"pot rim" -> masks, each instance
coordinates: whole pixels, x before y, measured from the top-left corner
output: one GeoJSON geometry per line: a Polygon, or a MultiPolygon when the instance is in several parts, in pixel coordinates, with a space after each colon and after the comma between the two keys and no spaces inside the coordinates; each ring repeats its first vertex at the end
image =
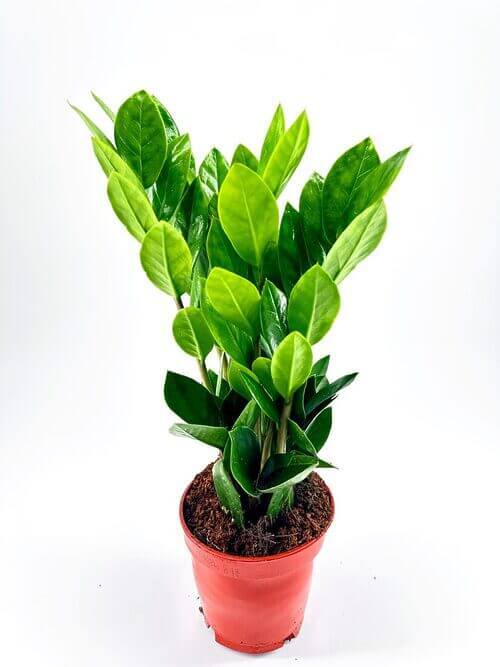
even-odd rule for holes
{"type": "Polygon", "coordinates": [[[327,487],[331,506],[329,519],[325,528],[317,537],[289,550],[275,554],[264,556],[243,556],[220,551],[208,546],[194,535],[186,524],[183,511],[185,499],[194,481],[194,478],[188,485],[182,494],[179,507],[179,516],[181,524],[185,537],[199,548],[216,557],[231,561],[238,562],[256,563],[261,562],[270,562],[275,561],[292,556],[306,549],[323,538],[333,522],[335,511],[335,504],[333,496],[329,486],[325,483],[327,487]]]}

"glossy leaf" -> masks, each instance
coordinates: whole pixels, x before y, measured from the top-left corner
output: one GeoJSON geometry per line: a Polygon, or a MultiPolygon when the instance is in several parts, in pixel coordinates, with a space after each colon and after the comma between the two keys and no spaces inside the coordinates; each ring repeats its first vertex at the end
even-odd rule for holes
{"type": "Polygon", "coordinates": [[[324,180],[318,173],[314,173],[305,185],[301,193],[299,211],[302,218],[304,229],[304,238],[307,248],[309,257],[315,262],[322,263],[325,255],[325,243],[323,227],[323,216],[322,201],[324,180]]]}
{"type": "Polygon", "coordinates": [[[318,462],[317,458],[296,452],[288,452],[273,455],[269,458],[262,471],[257,483],[257,489],[263,493],[270,493],[282,488],[294,485],[305,479],[317,466],[318,462]]]}
{"type": "Polygon", "coordinates": [[[326,177],[323,190],[323,216],[324,228],[327,238],[333,243],[350,221],[350,208],[357,189],[359,188],[364,178],[376,167],[381,163],[371,139],[367,138],[360,143],[346,151],[333,165],[326,177]]]}
{"type": "Polygon", "coordinates": [[[214,465],[212,471],[214,486],[221,505],[226,511],[230,513],[236,525],[241,529],[244,527],[244,519],[243,510],[240,497],[229,475],[225,469],[222,460],[218,460],[214,465]]]}
{"type": "Polygon", "coordinates": [[[248,265],[238,254],[229,240],[223,229],[218,217],[213,217],[211,221],[210,227],[207,238],[207,252],[211,268],[218,266],[244,277],[248,277],[248,265]]]}
{"type": "Polygon", "coordinates": [[[209,202],[208,194],[205,187],[197,177],[193,183],[193,197],[190,222],[188,234],[188,242],[193,258],[193,266],[198,266],[201,275],[206,276],[208,269],[208,258],[206,254],[206,241],[210,223],[208,210],[209,202]]]}
{"type": "Polygon", "coordinates": [[[115,172],[123,176],[133,183],[143,192],[142,185],[133,171],[110,144],[94,136],[92,142],[94,153],[104,172],[108,177],[115,172]]]}
{"type": "Polygon", "coordinates": [[[191,255],[186,242],[180,232],[168,223],[161,221],[151,229],[145,237],[142,246],[140,256],[142,266],[147,275],[156,287],[177,299],[189,289],[191,270],[191,255]]]}
{"type": "Polygon", "coordinates": [[[274,400],[278,398],[278,393],[275,388],[273,383],[271,371],[271,361],[269,358],[261,357],[257,357],[252,364],[252,371],[271,398],[274,400]]]}
{"type": "Polygon", "coordinates": [[[269,245],[277,242],[279,218],[278,209],[275,199],[267,186],[257,174],[241,164],[236,164],[231,167],[222,185],[218,200],[219,218],[225,233],[240,256],[249,263],[255,266],[260,266],[266,249],[269,245]]]}
{"type": "Polygon", "coordinates": [[[246,405],[234,423],[233,428],[240,426],[248,426],[249,428],[253,428],[260,414],[260,409],[255,401],[252,398],[246,405]]]}
{"type": "Polygon", "coordinates": [[[112,143],[103,131],[81,110],[77,107],[70,103],[68,103],[71,108],[76,112],[90,131],[92,135],[98,138],[105,143],[112,147],[114,147],[112,143]]]}
{"type": "Polygon", "coordinates": [[[274,385],[285,401],[289,401],[294,392],[307,380],[312,367],[312,351],[309,343],[299,332],[292,332],[280,343],[273,356],[271,365],[271,369],[274,385]]]}
{"type": "Polygon", "coordinates": [[[151,96],[146,91],[139,91],[127,99],[121,106],[117,114],[115,124],[115,140],[118,151],[138,176],[145,187],[150,187],[158,178],[167,154],[167,136],[163,121],[157,106],[151,96]]]}
{"type": "Polygon", "coordinates": [[[377,247],[385,231],[387,222],[386,209],[382,200],[371,206],[357,216],[340,235],[330,250],[322,266],[337,285],[364,259],[377,247]]]}
{"type": "Polygon", "coordinates": [[[254,379],[257,379],[253,372],[241,364],[240,364],[233,359],[229,362],[227,377],[231,388],[247,400],[252,400],[252,395],[244,382],[244,377],[249,376],[253,376],[254,379]]]}
{"type": "Polygon", "coordinates": [[[325,270],[318,265],[314,265],[300,279],[294,287],[290,295],[288,310],[288,322],[291,331],[299,331],[311,344],[317,343],[329,330],[340,308],[340,298],[337,287],[325,270]]]}
{"type": "Polygon", "coordinates": [[[352,383],[357,375],[357,373],[352,373],[339,378],[316,393],[307,403],[305,407],[306,414],[310,414],[315,409],[323,404],[332,400],[340,390],[352,383]]]}
{"type": "Polygon", "coordinates": [[[230,461],[231,473],[246,494],[255,497],[260,495],[256,490],[255,484],[259,473],[260,465],[260,447],[259,442],[254,432],[249,428],[245,426],[234,428],[230,433],[231,446],[230,455],[230,461]]]}
{"type": "Polygon", "coordinates": [[[114,122],[115,120],[116,115],[103,100],[92,91],[91,90],[91,94],[94,99],[107,116],[111,119],[110,120],[114,122]]]}
{"type": "Polygon", "coordinates": [[[237,146],[232,158],[231,165],[238,163],[244,165],[253,171],[257,172],[258,168],[258,161],[256,157],[247,147],[242,144],[237,146]]]}
{"type": "Polygon", "coordinates": [[[206,290],[209,301],[220,315],[252,337],[258,333],[259,317],[260,295],[254,284],[244,278],[222,268],[218,267],[211,270],[206,282],[206,290]]]}
{"type": "Polygon", "coordinates": [[[302,216],[289,204],[287,204],[284,211],[279,233],[278,250],[279,265],[284,288],[287,294],[290,294],[291,290],[300,277],[313,263],[309,256],[305,242],[302,216]]]}
{"type": "Polygon", "coordinates": [[[307,117],[305,110],[281,137],[275,147],[263,172],[263,179],[276,197],[280,194],[297,167],[306,149],[309,136],[309,126],[307,117]]]}
{"type": "Polygon", "coordinates": [[[235,422],[243,410],[248,400],[244,398],[239,394],[231,389],[230,391],[224,398],[221,405],[221,415],[223,424],[229,428],[233,427],[235,422]]]}
{"type": "Polygon", "coordinates": [[[179,137],[173,138],[168,146],[167,156],[153,189],[153,207],[158,218],[163,220],[170,221],[179,207],[183,197],[187,184],[187,179],[191,154],[191,146],[189,136],[185,134],[179,137]]]}
{"type": "Polygon", "coordinates": [[[283,110],[281,105],[278,105],[268,129],[263,143],[258,168],[258,173],[262,174],[277,144],[283,135],[285,130],[285,120],[283,110]]]}
{"type": "Polygon", "coordinates": [[[297,423],[290,419],[289,418],[288,423],[289,432],[293,442],[295,443],[297,449],[303,453],[313,457],[317,456],[316,455],[316,450],[312,442],[305,431],[303,431],[297,423]]]}
{"type": "Polygon", "coordinates": [[[229,436],[229,432],[226,428],[218,426],[209,426],[196,424],[180,423],[175,423],[170,429],[170,433],[178,436],[191,438],[217,448],[223,451],[229,436]]]}
{"type": "Polygon", "coordinates": [[[293,486],[286,486],[272,493],[267,510],[266,515],[273,520],[277,518],[280,513],[292,507],[294,495],[293,486]]]}
{"type": "Polygon", "coordinates": [[[152,97],[157,106],[164,125],[168,141],[169,142],[180,135],[178,128],[172,116],[165,106],[154,95],[152,97]]]}
{"type": "Polygon", "coordinates": [[[325,376],[328,370],[330,358],[329,354],[326,356],[321,358],[314,363],[311,371],[311,375],[321,378],[325,376]]]}
{"type": "Polygon", "coordinates": [[[202,289],[201,295],[200,306],[203,314],[211,332],[218,346],[228,354],[233,359],[241,364],[246,365],[250,360],[253,348],[253,342],[251,337],[236,326],[229,322],[214,309],[207,296],[206,289],[202,289]]]}
{"type": "Polygon", "coordinates": [[[222,184],[227,175],[229,168],[227,161],[218,149],[213,148],[204,159],[199,168],[199,176],[200,180],[205,186],[209,194],[209,198],[219,193],[222,184]]]}
{"type": "Polygon", "coordinates": [[[113,172],[108,179],[107,193],[113,209],[117,216],[125,226],[130,233],[138,240],[142,242],[147,232],[155,226],[158,222],[153,210],[143,190],[132,181],[117,172],[113,172]]]}
{"type": "Polygon", "coordinates": [[[305,432],[317,452],[319,452],[326,442],[330,433],[332,425],[332,407],[327,407],[316,415],[306,429],[305,432]]]}
{"type": "Polygon", "coordinates": [[[211,332],[199,308],[189,306],[178,311],[173,322],[173,334],[176,341],[184,352],[201,360],[204,360],[211,350],[213,346],[214,342],[211,332]]]}
{"type": "Polygon", "coordinates": [[[255,379],[253,375],[246,374],[242,374],[241,378],[249,393],[264,414],[277,423],[279,420],[279,414],[277,409],[273,402],[271,397],[260,383],[255,379]]]}
{"type": "Polygon", "coordinates": [[[164,391],[165,400],[170,409],[184,421],[191,424],[213,426],[220,426],[219,409],[215,397],[202,385],[188,377],[169,371],[168,370],[165,382],[164,391]]]}
{"type": "Polygon", "coordinates": [[[272,353],[285,337],[288,333],[287,312],[287,303],[285,295],[270,281],[266,280],[262,293],[260,305],[260,323],[262,336],[265,340],[268,348],[272,353]]]}

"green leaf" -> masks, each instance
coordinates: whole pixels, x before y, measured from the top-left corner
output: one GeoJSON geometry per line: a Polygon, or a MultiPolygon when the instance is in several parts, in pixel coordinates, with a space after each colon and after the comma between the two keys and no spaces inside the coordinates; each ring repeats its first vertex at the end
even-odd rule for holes
{"type": "Polygon", "coordinates": [[[273,381],[276,388],[283,398],[288,402],[293,394],[307,379],[311,370],[313,360],[311,347],[308,341],[298,332],[292,332],[280,343],[273,356],[271,365],[271,369],[273,381]]]}
{"type": "Polygon", "coordinates": [[[333,243],[350,221],[349,210],[356,192],[365,177],[376,167],[381,163],[371,139],[367,138],[360,143],[346,151],[333,165],[326,177],[323,190],[323,223],[326,236],[333,243]]]}
{"type": "Polygon", "coordinates": [[[218,218],[213,216],[207,238],[207,252],[211,268],[218,266],[244,277],[248,277],[248,265],[237,253],[226,235],[218,218]]]}
{"type": "Polygon", "coordinates": [[[153,95],[152,98],[156,104],[160,113],[165,129],[167,137],[168,142],[180,135],[179,131],[175,122],[172,116],[165,106],[153,95]]]}
{"type": "Polygon", "coordinates": [[[222,460],[218,460],[214,465],[212,470],[214,485],[218,498],[223,508],[230,513],[236,525],[241,529],[244,527],[244,519],[243,510],[240,497],[234,486],[230,477],[225,468],[222,460]]]}
{"type": "Polygon", "coordinates": [[[232,158],[231,165],[239,163],[244,165],[253,171],[256,172],[258,168],[258,161],[256,157],[245,145],[239,144],[236,149],[234,153],[232,158]]]}
{"type": "Polygon", "coordinates": [[[121,106],[117,114],[115,124],[115,140],[118,151],[139,177],[145,188],[150,187],[158,178],[167,154],[167,138],[164,124],[156,103],[146,91],[139,91],[127,99],[121,106]]]}
{"type": "Polygon", "coordinates": [[[229,433],[226,428],[217,426],[209,426],[196,424],[176,423],[170,429],[170,433],[178,436],[191,438],[222,450],[224,450],[225,445],[228,440],[229,433]]]}
{"type": "Polygon", "coordinates": [[[285,120],[283,110],[281,105],[278,105],[268,129],[263,143],[258,168],[258,173],[262,174],[277,144],[283,135],[285,130],[285,120]]]}
{"type": "Polygon", "coordinates": [[[277,204],[270,190],[258,175],[241,164],[235,164],[230,169],[222,185],[218,200],[219,218],[225,233],[240,256],[249,263],[255,266],[260,266],[267,246],[277,242],[278,234],[279,216],[277,204]]]}
{"type": "Polygon", "coordinates": [[[278,250],[279,263],[284,289],[289,295],[293,287],[300,277],[313,263],[309,257],[305,241],[302,217],[290,204],[287,204],[284,211],[279,233],[278,250]]]}
{"type": "Polygon", "coordinates": [[[270,281],[266,280],[262,293],[260,305],[260,316],[261,332],[269,350],[273,353],[276,348],[286,336],[288,332],[287,315],[287,303],[285,295],[270,281]]]}
{"type": "Polygon", "coordinates": [[[278,399],[278,394],[273,383],[271,371],[271,359],[263,357],[257,357],[252,364],[252,371],[258,379],[261,384],[269,395],[272,400],[278,399]]]}
{"type": "Polygon", "coordinates": [[[311,414],[316,408],[331,401],[340,390],[352,383],[357,375],[357,373],[353,373],[341,377],[317,392],[306,404],[305,409],[307,415],[311,414]]]}
{"type": "Polygon", "coordinates": [[[233,359],[230,362],[228,367],[227,378],[231,388],[241,396],[248,400],[252,400],[252,395],[243,380],[244,377],[249,376],[253,376],[255,380],[256,378],[250,370],[241,364],[240,364],[233,359]]]}
{"type": "Polygon", "coordinates": [[[163,220],[170,221],[179,207],[186,189],[189,166],[191,155],[191,146],[189,136],[185,134],[181,136],[173,138],[168,145],[167,156],[153,189],[153,207],[158,218],[163,220]]]}
{"type": "Polygon", "coordinates": [[[222,268],[218,267],[211,270],[206,283],[206,290],[209,301],[220,315],[243,330],[253,338],[258,332],[260,295],[254,284],[244,278],[222,268]]]}
{"type": "Polygon", "coordinates": [[[294,287],[290,295],[288,310],[288,319],[290,330],[299,331],[312,344],[317,343],[329,330],[340,308],[340,298],[337,287],[325,270],[318,265],[314,265],[300,279],[294,287]]]}
{"type": "Polygon", "coordinates": [[[204,186],[197,177],[193,184],[193,197],[190,224],[188,234],[188,242],[193,258],[193,266],[197,265],[200,271],[201,275],[206,276],[208,269],[208,260],[205,249],[207,236],[210,222],[208,210],[209,202],[208,196],[204,186]]]}
{"type": "Polygon", "coordinates": [[[325,377],[326,373],[327,373],[330,359],[329,355],[321,358],[314,363],[310,374],[316,377],[321,378],[325,377]]]}
{"type": "Polygon", "coordinates": [[[184,352],[201,360],[204,360],[213,347],[214,341],[211,333],[200,309],[192,306],[188,306],[178,311],[173,322],[173,334],[176,341],[184,352]]]}
{"type": "Polygon", "coordinates": [[[309,126],[307,116],[304,111],[281,137],[274,149],[263,172],[263,179],[276,197],[280,194],[297,167],[306,149],[309,136],[309,126]]]}
{"type": "Polygon", "coordinates": [[[107,189],[107,193],[113,209],[117,216],[129,231],[138,241],[142,242],[147,232],[155,226],[158,222],[153,210],[143,190],[132,181],[117,172],[112,172],[109,178],[107,189]]]}
{"type": "Polygon", "coordinates": [[[293,442],[295,443],[297,449],[303,453],[313,457],[317,456],[316,455],[316,450],[313,443],[308,436],[307,433],[302,430],[299,425],[295,422],[289,418],[288,423],[289,431],[293,442]]]}
{"type": "Polygon", "coordinates": [[[322,263],[325,255],[324,247],[325,243],[323,227],[323,216],[322,203],[324,179],[318,173],[314,173],[305,185],[301,193],[299,211],[302,217],[304,227],[305,231],[304,238],[310,258],[315,262],[322,263]]]}
{"type": "Polygon", "coordinates": [[[318,458],[318,468],[337,469],[338,471],[338,467],[322,459],[318,458]]]}
{"type": "Polygon", "coordinates": [[[293,504],[294,493],[293,486],[285,486],[272,493],[267,510],[266,515],[272,519],[276,519],[281,512],[291,508],[293,504]]]}
{"type": "Polygon", "coordinates": [[[120,174],[133,183],[143,192],[142,184],[132,170],[111,145],[94,136],[91,140],[94,152],[104,172],[108,177],[115,172],[120,174]]]}
{"type": "Polygon", "coordinates": [[[246,405],[246,399],[236,392],[232,388],[224,398],[221,405],[221,415],[223,424],[231,429],[246,405]]]}
{"type": "Polygon", "coordinates": [[[277,409],[273,402],[271,397],[264,388],[253,375],[246,374],[242,374],[241,378],[251,396],[256,402],[263,413],[278,424],[279,420],[279,414],[277,409]]]}
{"type": "Polygon", "coordinates": [[[215,397],[203,386],[189,377],[169,371],[168,370],[165,382],[164,391],[164,396],[168,407],[184,421],[190,424],[213,426],[220,426],[219,409],[215,397]]]}
{"type": "Polygon", "coordinates": [[[113,144],[101,129],[82,111],[77,107],[68,102],[69,106],[76,112],[83,121],[92,134],[94,136],[98,138],[105,143],[106,143],[113,148],[113,144]]]}
{"type": "Polygon", "coordinates": [[[332,425],[332,407],[327,407],[316,415],[306,429],[305,432],[317,452],[319,452],[326,442],[330,433],[332,425]]]}
{"type": "Polygon", "coordinates": [[[229,168],[227,161],[218,149],[213,148],[208,154],[200,165],[199,174],[200,181],[204,184],[207,189],[209,198],[219,193],[222,184],[227,175],[229,168]]]}
{"type": "Polygon", "coordinates": [[[148,232],[144,239],[140,254],[141,263],[146,274],[156,287],[177,299],[189,289],[191,270],[191,255],[188,247],[180,232],[168,223],[161,221],[148,232]]]}
{"type": "Polygon", "coordinates": [[[260,446],[257,438],[254,432],[249,428],[245,426],[234,428],[230,433],[231,446],[230,455],[230,465],[232,475],[244,491],[250,496],[257,497],[260,495],[255,488],[255,484],[259,473],[260,465],[260,446]]]}
{"type": "Polygon", "coordinates": [[[330,250],[323,264],[324,269],[337,285],[364,259],[377,247],[385,231],[387,222],[386,210],[383,201],[379,201],[368,208],[358,215],[340,235],[330,250]]]}
{"type": "Polygon", "coordinates": [[[108,117],[114,122],[115,120],[115,113],[107,106],[105,102],[92,91],[91,90],[91,94],[94,99],[108,117]]]}
{"type": "Polygon", "coordinates": [[[207,296],[206,289],[202,289],[201,294],[200,307],[211,332],[218,346],[228,354],[233,359],[241,364],[245,365],[249,363],[253,349],[253,343],[252,338],[239,328],[229,322],[214,309],[207,296]]]}
{"type": "Polygon", "coordinates": [[[368,207],[383,198],[399,173],[410,150],[410,146],[394,155],[371,171],[368,175],[363,178],[359,187],[354,193],[348,209],[348,222],[352,220],[368,207]]]}
{"type": "Polygon", "coordinates": [[[246,405],[234,423],[233,428],[241,426],[248,426],[249,428],[253,428],[260,414],[260,409],[255,401],[252,398],[246,405]]]}
{"type": "Polygon", "coordinates": [[[289,452],[285,453],[275,454],[268,459],[257,482],[257,490],[263,493],[268,493],[276,491],[285,487],[293,486],[306,478],[318,464],[317,458],[296,452],[289,452]]]}

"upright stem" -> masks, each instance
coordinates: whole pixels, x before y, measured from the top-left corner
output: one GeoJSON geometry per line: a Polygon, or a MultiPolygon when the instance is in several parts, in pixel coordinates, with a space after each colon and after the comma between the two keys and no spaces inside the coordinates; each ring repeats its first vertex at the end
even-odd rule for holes
{"type": "Polygon", "coordinates": [[[287,426],[287,422],[290,416],[292,404],[292,400],[291,397],[289,401],[284,403],[281,415],[277,439],[277,453],[285,453],[286,451],[287,426]]]}
{"type": "Polygon", "coordinates": [[[262,471],[265,465],[271,454],[272,443],[274,434],[274,424],[271,422],[268,427],[264,440],[262,448],[260,470],[262,471]]]}

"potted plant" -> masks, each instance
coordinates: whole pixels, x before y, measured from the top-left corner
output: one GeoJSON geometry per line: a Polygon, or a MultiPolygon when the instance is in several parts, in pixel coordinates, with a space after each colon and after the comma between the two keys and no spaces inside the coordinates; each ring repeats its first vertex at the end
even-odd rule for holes
{"type": "Polygon", "coordinates": [[[115,126],[112,140],[80,110],[74,107],[91,131],[93,150],[106,176],[108,198],[119,220],[140,244],[140,263],[151,282],[173,300],[173,337],[182,350],[196,359],[200,378],[196,380],[169,370],[164,389],[166,404],[182,420],[171,428],[173,434],[193,438],[217,450],[217,460],[194,478],[181,499],[180,518],[192,559],[206,623],[214,628],[217,641],[241,651],[264,652],[277,648],[300,631],[314,559],[333,517],[333,497],[316,470],[335,467],[322,457],[332,424],[332,401],[356,376],[356,372],[331,381],[328,376],[329,356],[314,360],[313,347],[328,333],[340,308],[339,284],[377,246],[387,226],[383,197],[401,169],[409,148],[382,162],[369,138],[346,151],[332,166],[325,178],[314,172],[302,189],[298,209],[287,202],[280,216],[278,198],[300,162],[308,143],[309,125],[305,111],[287,128],[282,108],[278,106],[267,131],[258,157],[240,143],[229,163],[215,147],[196,169],[188,134],[181,134],[171,114],[158,99],[142,90],[127,98],[115,115],[99,97],[93,96],[115,126]],[[216,370],[206,360],[217,361],[216,370]]]}

